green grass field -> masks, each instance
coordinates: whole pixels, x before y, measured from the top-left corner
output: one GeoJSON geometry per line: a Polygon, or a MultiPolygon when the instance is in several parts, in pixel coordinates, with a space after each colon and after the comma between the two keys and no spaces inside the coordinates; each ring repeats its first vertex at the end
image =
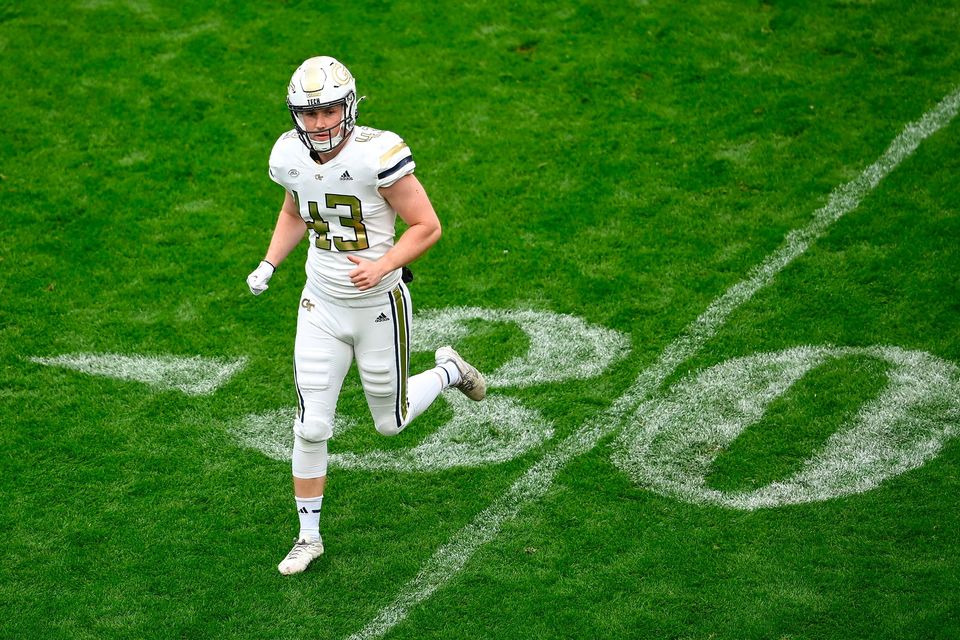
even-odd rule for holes
{"type": "MultiPolygon", "coordinates": [[[[960,354],[960,56],[960,1],[837,0],[829,2],[353,3],[77,0],[63,3],[0,2],[0,113],[0,629],[1,638],[758,638],[960,638],[960,354]],[[320,524],[328,552],[304,574],[285,579],[275,570],[297,532],[288,460],[255,444],[285,445],[283,417],[296,405],[291,359],[306,243],[281,267],[264,296],[252,297],[243,281],[265,252],[283,193],[266,175],[270,147],[291,122],[283,101],[290,74],[305,57],[333,54],[350,67],[364,96],[359,122],[403,135],[445,228],[441,242],[416,263],[411,289],[424,336],[413,369],[430,366],[439,316],[461,322],[458,349],[494,378],[485,420],[467,422],[468,411],[447,395],[398,438],[384,439],[373,430],[354,369],[338,406],[345,427],[330,444],[334,456],[320,524]],[[123,357],[238,365],[219,385],[186,394],[169,370],[148,383],[40,362],[91,353],[118,366],[123,357]],[[724,298],[823,211],[839,215],[736,305],[724,298]],[[564,332],[564,317],[620,341],[584,351],[581,334],[564,332]],[[930,113],[941,114],[907,152],[892,144],[930,113]],[[533,441],[495,461],[516,428],[539,424],[533,441]],[[891,159],[879,184],[857,182],[881,158],[891,159]]],[[[146,364],[127,363],[126,374],[143,377],[146,364]]]]}

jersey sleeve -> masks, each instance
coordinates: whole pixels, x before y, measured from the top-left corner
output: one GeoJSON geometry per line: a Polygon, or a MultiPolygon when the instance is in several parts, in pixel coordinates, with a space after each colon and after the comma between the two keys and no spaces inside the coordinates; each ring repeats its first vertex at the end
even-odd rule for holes
{"type": "Polygon", "coordinates": [[[290,191],[290,187],[285,180],[288,170],[291,139],[298,141],[295,130],[291,130],[280,136],[273,147],[269,159],[268,174],[271,180],[290,191]]]}
{"type": "Polygon", "coordinates": [[[400,137],[393,133],[385,132],[381,149],[377,172],[377,188],[388,187],[392,185],[403,176],[413,173],[416,166],[410,149],[400,137]]]}

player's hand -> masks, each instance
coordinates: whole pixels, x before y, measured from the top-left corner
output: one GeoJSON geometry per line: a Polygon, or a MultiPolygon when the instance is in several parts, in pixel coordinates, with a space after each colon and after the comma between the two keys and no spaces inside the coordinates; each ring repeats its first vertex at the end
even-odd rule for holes
{"type": "Polygon", "coordinates": [[[360,258],[352,255],[347,255],[348,260],[358,266],[348,274],[354,286],[361,290],[367,290],[377,285],[382,279],[384,275],[378,263],[360,258]]]}
{"type": "Polygon", "coordinates": [[[249,274],[246,280],[251,293],[256,296],[268,289],[268,283],[275,271],[275,267],[270,263],[263,259],[255,270],[249,274]]]}

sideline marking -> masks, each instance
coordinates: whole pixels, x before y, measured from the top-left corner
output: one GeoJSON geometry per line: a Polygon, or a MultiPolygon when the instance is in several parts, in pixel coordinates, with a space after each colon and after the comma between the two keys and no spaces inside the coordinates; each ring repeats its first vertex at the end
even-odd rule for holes
{"type": "Polygon", "coordinates": [[[812,221],[802,228],[789,232],[778,249],[752,270],[745,279],[732,286],[716,300],[669,345],[653,365],[640,373],[636,381],[609,409],[574,432],[530,468],[502,495],[434,552],[417,575],[403,586],[394,601],[383,607],[371,621],[348,639],[363,640],[381,637],[406,618],[411,609],[428,598],[461,571],[479,548],[496,537],[504,523],[514,518],[526,503],[541,498],[550,488],[557,473],[574,458],[594,448],[599,441],[620,426],[625,417],[647,399],[677,367],[696,353],[719,329],[731,313],[773,280],[775,276],[800,255],[835,222],[858,206],[862,198],[875,188],[880,181],[917,149],[922,141],[948,124],[960,110],[960,88],[957,88],[917,121],[907,124],[882,155],[856,178],[831,192],[826,205],[814,212],[812,221]]]}
{"type": "Polygon", "coordinates": [[[247,359],[243,357],[234,359],[191,357],[129,355],[107,353],[101,354],[79,353],[46,358],[36,357],[28,358],[33,362],[45,365],[62,367],[94,375],[141,382],[161,390],[178,390],[188,395],[210,395],[245,366],[247,359]]]}

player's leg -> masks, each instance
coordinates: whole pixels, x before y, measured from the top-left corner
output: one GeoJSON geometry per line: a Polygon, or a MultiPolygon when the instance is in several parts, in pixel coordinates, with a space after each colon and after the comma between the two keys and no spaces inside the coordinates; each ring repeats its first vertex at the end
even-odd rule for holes
{"type": "Polygon", "coordinates": [[[412,325],[412,307],[409,292],[403,283],[388,294],[383,306],[362,310],[363,316],[356,319],[355,349],[357,362],[369,407],[378,431],[385,435],[396,435],[427,408],[445,388],[461,384],[463,377],[455,362],[445,362],[414,376],[409,376],[410,340],[412,325]]]}
{"type": "Polygon", "coordinates": [[[328,453],[327,442],[331,436],[338,395],[352,359],[352,347],[334,335],[335,319],[330,315],[337,311],[318,301],[307,300],[307,304],[301,303],[294,354],[294,370],[298,404],[297,416],[294,423],[294,443],[292,459],[293,483],[300,528],[294,547],[278,567],[281,573],[290,574],[303,571],[313,559],[323,553],[323,545],[319,530],[319,521],[327,473],[328,453]]]}

